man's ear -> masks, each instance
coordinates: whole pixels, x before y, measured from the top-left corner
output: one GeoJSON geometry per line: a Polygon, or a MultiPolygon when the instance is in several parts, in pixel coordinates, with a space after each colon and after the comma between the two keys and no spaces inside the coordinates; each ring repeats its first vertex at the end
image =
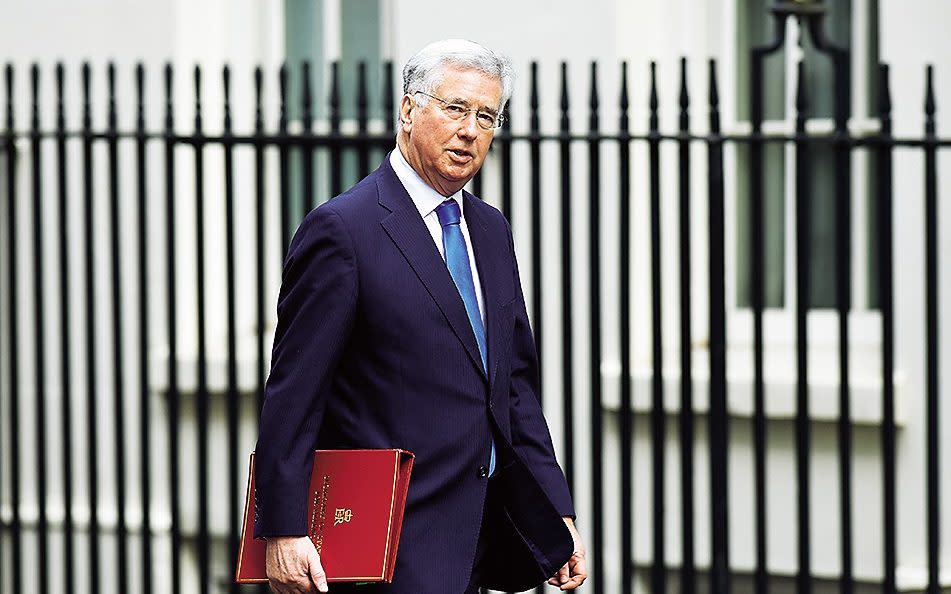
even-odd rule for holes
{"type": "Polygon", "coordinates": [[[414,115],[413,111],[416,106],[415,103],[409,95],[403,95],[400,105],[400,112],[399,117],[401,129],[406,132],[409,132],[411,128],[414,115]]]}

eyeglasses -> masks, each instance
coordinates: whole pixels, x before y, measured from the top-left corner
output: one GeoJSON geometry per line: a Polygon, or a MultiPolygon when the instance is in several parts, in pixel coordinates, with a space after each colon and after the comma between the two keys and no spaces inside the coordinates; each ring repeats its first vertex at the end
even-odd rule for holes
{"type": "Polygon", "coordinates": [[[438,101],[442,103],[440,107],[445,114],[452,120],[461,120],[467,117],[470,112],[476,113],[476,120],[480,127],[485,130],[492,130],[501,127],[504,121],[504,116],[493,112],[477,108],[469,108],[465,104],[452,102],[421,91],[416,91],[416,93],[421,94],[438,101]]]}

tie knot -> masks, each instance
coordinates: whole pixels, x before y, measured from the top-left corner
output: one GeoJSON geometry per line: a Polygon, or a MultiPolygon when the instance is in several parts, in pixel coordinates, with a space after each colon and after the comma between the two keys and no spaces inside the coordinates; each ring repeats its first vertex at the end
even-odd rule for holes
{"type": "Polygon", "coordinates": [[[461,217],[461,213],[459,205],[455,199],[450,198],[440,204],[436,210],[441,226],[456,224],[459,224],[461,217]]]}

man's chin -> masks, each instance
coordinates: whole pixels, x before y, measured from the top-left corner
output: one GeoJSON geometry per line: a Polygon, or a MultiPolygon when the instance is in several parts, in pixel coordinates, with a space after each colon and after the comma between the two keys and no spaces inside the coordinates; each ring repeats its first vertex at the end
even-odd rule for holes
{"type": "Polygon", "coordinates": [[[447,186],[455,187],[457,189],[462,187],[472,179],[477,171],[477,169],[468,169],[464,173],[456,171],[446,172],[442,176],[447,186]]]}

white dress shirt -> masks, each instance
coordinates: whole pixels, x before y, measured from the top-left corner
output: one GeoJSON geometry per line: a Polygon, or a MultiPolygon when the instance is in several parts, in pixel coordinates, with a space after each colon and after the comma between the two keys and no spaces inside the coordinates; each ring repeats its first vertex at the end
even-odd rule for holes
{"type": "MultiPolygon", "coordinates": [[[[435,209],[447,198],[428,185],[410,165],[397,146],[390,154],[390,163],[395,173],[413,201],[429,231],[441,256],[445,259],[442,235],[442,228],[435,209]]],[[[481,318],[485,328],[485,311],[479,273],[475,263],[474,254],[463,207],[462,196],[462,189],[449,196],[459,204],[461,216],[460,224],[467,250],[472,277],[481,318]]]]}

